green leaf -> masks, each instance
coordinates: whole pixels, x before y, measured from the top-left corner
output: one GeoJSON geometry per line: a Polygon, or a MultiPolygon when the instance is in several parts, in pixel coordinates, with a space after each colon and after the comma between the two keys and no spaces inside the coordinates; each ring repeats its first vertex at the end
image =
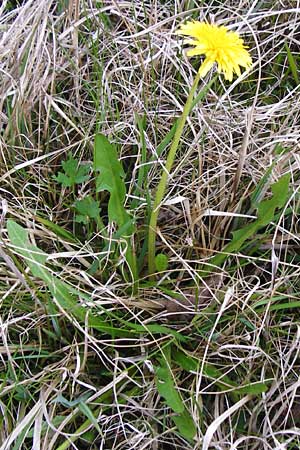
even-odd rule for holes
{"type": "Polygon", "coordinates": [[[90,445],[92,447],[93,442],[95,441],[97,437],[97,433],[95,429],[92,428],[92,429],[85,432],[80,435],[80,439],[84,441],[90,445]]]}
{"type": "Polygon", "coordinates": [[[72,242],[76,242],[77,241],[73,234],[56,224],[47,219],[37,216],[35,216],[35,219],[39,222],[43,224],[57,235],[72,242]]]}
{"type": "Polygon", "coordinates": [[[256,210],[259,204],[262,200],[270,184],[270,180],[272,176],[273,171],[278,159],[279,158],[275,158],[272,164],[268,167],[266,171],[258,183],[250,197],[251,206],[249,212],[248,210],[248,214],[250,214],[255,210],[256,210]]]}
{"type": "Polygon", "coordinates": [[[160,253],[156,255],[155,260],[155,264],[157,272],[162,272],[166,270],[167,270],[168,264],[168,257],[164,254],[160,253]]]}
{"type": "Polygon", "coordinates": [[[289,310],[295,308],[299,309],[300,305],[300,301],[294,300],[296,301],[291,301],[287,300],[287,296],[285,295],[283,296],[277,296],[258,301],[253,306],[257,313],[262,313],[265,311],[265,307],[261,308],[259,307],[269,304],[268,309],[271,311],[285,310],[289,310]],[[276,302],[282,300],[286,300],[282,303],[276,303],[276,302]]]}
{"type": "MultiPolygon", "coordinates": [[[[22,255],[31,271],[34,276],[41,279],[45,282],[56,301],[63,309],[74,316],[78,320],[85,322],[86,317],[88,310],[79,303],[77,299],[77,292],[68,285],[55,277],[45,264],[48,255],[36,247],[29,243],[28,236],[28,232],[14,221],[9,219],[7,223],[8,236],[12,244],[16,247],[16,251],[22,255]]],[[[88,321],[89,326],[98,330],[109,334],[113,336],[131,336],[130,330],[115,328],[109,325],[99,317],[90,314],[88,321]]]]}
{"type": "Polygon", "coordinates": [[[266,383],[260,382],[255,382],[250,384],[239,387],[234,389],[234,392],[239,394],[243,394],[258,395],[267,391],[268,389],[268,385],[267,387],[266,383]]]}
{"type": "Polygon", "coordinates": [[[53,403],[57,403],[61,404],[65,407],[69,408],[73,408],[77,406],[78,408],[89,420],[92,423],[99,433],[101,432],[99,425],[94,415],[89,407],[86,403],[86,402],[90,396],[90,393],[85,393],[79,397],[72,400],[71,401],[65,398],[62,394],[58,394],[58,395],[53,401],[53,403]]]}
{"type": "Polygon", "coordinates": [[[75,400],[69,400],[65,398],[62,394],[58,394],[55,399],[51,402],[54,403],[58,403],[62,405],[67,408],[72,408],[77,406],[81,403],[85,402],[90,396],[90,393],[87,392],[79,397],[74,399],[75,400]]]}
{"type": "MultiPolygon", "coordinates": [[[[236,383],[231,380],[229,376],[225,375],[213,365],[206,362],[202,368],[204,377],[214,381],[214,383],[220,390],[225,391],[230,389],[233,387],[237,387],[236,383]]],[[[183,352],[177,349],[172,353],[173,360],[186,371],[198,371],[201,364],[201,362],[192,357],[187,355],[183,352]]],[[[233,393],[232,398],[233,396],[236,401],[236,397],[233,393]]]]}
{"type": "Polygon", "coordinates": [[[62,166],[65,173],[59,172],[57,176],[54,176],[54,179],[61,184],[66,187],[72,187],[76,184],[83,183],[89,179],[88,173],[90,168],[89,164],[79,164],[79,160],[73,158],[70,154],[68,160],[63,161],[62,166]]]}
{"type": "Polygon", "coordinates": [[[295,81],[298,86],[300,83],[299,77],[298,74],[299,70],[298,70],[296,61],[293,54],[290,50],[290,49],[286,42],[285,44],[285,48],[287,52],[287,55],[290,68],[295,81]]]}
{"type": "MultiPolygon", "coordinates": [[[[95,315],[78,302],[78,290],[57,278],[52,273],[50,269],[46,266],[46,262],[48,255],[35,246],[29,243],[28,231],[12,220],[10,218],[7,222],[7,229],[9,238],[18,253],[23,256],[29,268],[34,276],[43,280],[52,294],[58,304],[62,308],[81,322],[85,323],[87,314],[89,313],[88,320],[88,324],[90,327],[111,335],[111,336],[128,337],[137,334],[144,333],[148,333],[168,335],[175,337],[178,341],[184,341],[186,338],[176,331],[159,324],[151,324],[143,325],[131,323],[114,315],[114,316],[125,328],[111,326],[106,321],[95,315]]],[[[81,292],[79,296],[84,297],[84,293],[81,292]]]]}
{"type": "Polygon", "coordinates": [[[271,186],[271,189],[273,194],[272,198],[260,202],[257,207],[257,219],[248,225],[232,233],[233,237],[230,243],[225,246],[222,253],[220,253],[211,258],[210,263],[210,268],[206,271],[206,275],[211,271],[214,266],[220,266],[228,256],[227,253],[231,253],[239,251],[246,240],[252,237],[260,229],[272,222],[274,218],[276,209],[284,206],[287,200],[290,177],[288,174],[281,177],[276,183],[271,186]]]}
{"type": "MultiPolygon", "coordinates": [[[[237,383],[231,380],[228,375],[223,375],[222,372],[213,365],[206,362],[203,367],[203,376],[209,379],[214,381],[214,384],[218,386],[221,391],[229,391],[228,393],[234,401],[238,401],[238,394],[245,394],[258,395],[268,390],[266,383],[260,382],[249,383],[249,384],[238,386],[237,383]]],[[[181,351],[177,349],[171,353],[174,361],[178,364],[184,369],[188,371],[195,371],[199,369],[200,362],[194,358],[188,356],[181,351]]]]}
{"type": "Polygon", "coordinates": [[[126,194],[126,188],[124,180],[125,175],[121,164],[119,160],[115,146],[111,144],[105,136],[101,134],[95,135],[94,156],[94,170],[96,173],[96,192],[108,191],[110,194],[108,205],[108,212],[109,222],[114,222],[118,225],[119,231],[122,230],[121,237],[125,238],[127,246],[126,255],[126,259],[130,269],[130,278],[134,281],[133,285],[135,291],[137,284],[138,272],[135,253],[132,248],[132,244],[130,238],[133,234],[135,230],[133,220],[126,210],[124,206],[126,194]]]}
{"type": "MultiPolygon", "coordinates": [[[[121,164],[119,160],[115,146],[111,144],[105,136],[101,134],[97,134],[95,138],[94,155],[94,170],[99,173],[96,178],[96,192],[107,191],[110,193],[110,198],[108,204],[108,214],[110,222],[116,222],[120,228],[132,220],[130,216],[124,207],[126,193],[126,189],[124,179],[125,175],[121,164]]],[[[132,226],[130,231],[132,232],[134,226],[132,226]]]]}
{"type": "Polygon", "coordinates": [[[25,258],[27,264],[34,276],[43,279],[47,270],[45,267],[45,265],[48,255],[42,251],[37,247],[29,243],[27,230],[26,230],[15,222],[9,219],[7,222],[7,229],[9,238],[11,242],[16,248],[15,250],[25,258]]]}
{"type": "Polygon", "coordinates": [[[80,402],[79,406],[78,406],[80,410],[94,426],[101,435],[101,430],[97,421],[92,411],[86,403],[82,402],[80,402]]]}
{"type": "Polygon", "coordinates": [[[194,358],[185,354],[185,353],[177,349],[176,349],[172,351],[172,357],[175,362],[186,371],[195,371],[198,369],[200,362],[194,358]]]}
{"type": "Polygon", "coordinates": [[[189,339],[178,332],[177,331],[162,325],[156,324],[147,324],[143,325],[135,324],[119,318],[119,321],[125,325],[129,328],[139,333],[149,333],[156,334],[169,335],[174,337],[178,341],[185,342],[189,339]]]}
{"type": "Polygon", "coordinates": [[[75,202],[75,209],[76,213],[75,220],[76,222],[81,223],[87,224],[90,220],[90,219],[94,219],[96,220],[100,215],[100,213],[99,202],[96,201],[89,195],[84,198],[75,202]]]}
{"type": "Polygon", "coordinates": [[[190,441],[192,441],[196,433],[196,429],[195,424],[193,419],[187,410],[186,408],[180,415],[172,416],[172,419],[176,425],[178,429],[180,434],[186,439],[190,441]]]}
{"type": "Polygon", "coordinates": [[[257,221],[259,226],[264,226],[269,224],[273,220],[276,208],[280,209],[284,206],[287,200],[288,195],[288,191],[290,179],[290,174],[286,174],[288,175],[283,176],[275,183],[271,186],[272,194],[273,192],[273,197],[260,203],[258,206],[258,217],[257,221]]]}
{"type": "Polygon", "coordinates": [[[158,392],[165,400],[167,405],[176,413],[182,413],[185,407],[181,398],[174,384],[174,381],[170,370],[165,360],[160,358],[160,366],[156,370],[156,384],[158,392]]]}
{"type": "Polygon", "coordinates": [[[256,329],[255,325],[254,325],[247,319],[244,317],[240,316],[239,315],[238,320],[246,326],[249,330],[253,331],[257,330],[256,329]]]}

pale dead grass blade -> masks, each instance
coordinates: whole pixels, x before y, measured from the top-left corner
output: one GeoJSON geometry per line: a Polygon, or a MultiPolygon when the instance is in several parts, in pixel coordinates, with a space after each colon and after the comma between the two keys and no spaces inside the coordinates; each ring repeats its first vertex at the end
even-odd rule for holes
{"type": "MultiPolygon", "coordinates": [[[[299,315],[299,183],[300,89],[291,73],[285,43],[299,65],[300,1],[231,1],[178,2],[158,0],[93,2],[89,0],[68,2],[49,0],[27,0],[15,8],[6,0],[0,6],[0,195],[3,202],[0,266],[1,329],[1,402],[4,418],[0,448],[12,446],[19,437],[25,450],[91,446],[122,450],[197,449],[202,441],[204,447],[256,450],[300,446],[298,429],[299,315]],[[153,193],[165,164],[167,147],[158,155],[158,148],[180,113],[200,61],[189,59],[174,33],[182,19],[211,20],[239,31],[252,52],[254,68],[228,85],[219,77],[202,102],[195,107],[189,118],[163,205],[158,232],[158,251],[167,255],[168,265],[155,287],[148,283],[146,270],[142,272],[141,289],[132,297],[120,271],[123,261],[111,262],[114,227],[110,225],[89,237],[76,227],[72,208],[75,200],[94,193],[93,181],[76,187],[75,197],[53,180],[69,152],[81,162],[91,163],[93,135],[100,130],[117,145],[126,174],[127,206],[136,201],[135,217],[141,237],[147,213],[147,196],[153,193]],[[221,269],[214,267],[218,281],[202,278],[199,269],[232,238],[231,231],[256,219],[256,211],[251,204],[253,193],[274,162],[274,168],[260,192],[260,199],[270,196],[270,185],[284,174],[291,173],[290,198],[274,222],[246,247],[231,255],[221,269]],[[80,305],[86,309],[85,321],[74,320],[73,314],[53,299],[44,283],[32,277],[17,249],[10,245],[6,232],[6,218],[14,219],[29,231],[30,239],[49,254],[47,263],[58,278],[78,290],[80,305]],[[158,394],[155,382],[157,359],[170,346],[170,367],[188,413],[197,427],[197,442],[184,439],[171,419],[173,413],[158,394]],[[127,327],[120,319],[145,328],[154,324],[168,326],[188,339],[180,344],[170,337],[145,332],[128,338],[113,338],[88,328],[88,316],[93,314],[122,329],[127,327]],[[265,383],[268,389],[263,395],[234,397],[235,387],[219,388],[226,376],[239,384],[265,383]],[[57,401],[58,395],[74,402],[84,393],[91,393],[87,401],[101,430],[101,434],[79,409],[57,401]],[[199,363],[197,369],[185,370],[172,357],[179,349],[199,363]],[[73,242],[47,227],[46,220],[74,234],[73,242]],[[209,292],[209,299],[195,311],[195,290],[209,292]],[[148,159],[142,163],[142,140],[136,117],[145,118],[142,132],[148,159]],[[137,181],[141,168],[149,169],[144,188],[137,192],[137,181]],[[100,258],[107,277],[89,267],[100,258]],[[206,376],[207,364],[219,370],[213,377],[206,376]],[[173,318],[184,310],[179,321],[173,318]]],[[[210,73],[199,87],[203,89],[214,75],[210,73]]]]}
{"type": "Polygon", "coordinates": [[[212,440],[214,434],[222,423],[224,421],[228,418],[235,412],[247,403],[251,398],[252,397],[248,395],[240,400],[236,403],[214,420],[208,428],[203,438],[202,445],[202,449],[204,450],[208,450],[212,440]]]}

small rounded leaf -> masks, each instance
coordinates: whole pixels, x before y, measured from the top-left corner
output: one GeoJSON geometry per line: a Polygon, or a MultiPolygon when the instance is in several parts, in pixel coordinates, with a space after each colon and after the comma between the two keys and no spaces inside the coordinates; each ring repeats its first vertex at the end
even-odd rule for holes
{"type": "Polygon", "coordinates": [[[155,265],[156,269],[158,272],[162,272],[166,270],[168,266],[168,258],[165,254],[159,253],[161,254],[156,255],[155,260],[155,265]]]}

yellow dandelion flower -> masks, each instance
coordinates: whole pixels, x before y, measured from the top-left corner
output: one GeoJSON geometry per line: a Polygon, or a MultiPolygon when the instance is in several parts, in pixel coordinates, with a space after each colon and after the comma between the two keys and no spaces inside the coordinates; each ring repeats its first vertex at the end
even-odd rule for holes
{"type": "Polygon", "coordinates": [[[213,25],[197,21],[190,21],[181,25],[180,29],[175,34],[186,36],[190,38],[185,40],[185,43],[196,47],[187,51],[187,55],[192,56],[205,54],[205,58],[198,71],[202,77],[206,75],[216,61],[218,72],[223,72],[226,80],[232,81],[234,72],[239,76],[241,75],[240,66],[249,69],[252,64],[252,60],[247,48],[237,32],[230,31],[224,26],[213,25]]]}

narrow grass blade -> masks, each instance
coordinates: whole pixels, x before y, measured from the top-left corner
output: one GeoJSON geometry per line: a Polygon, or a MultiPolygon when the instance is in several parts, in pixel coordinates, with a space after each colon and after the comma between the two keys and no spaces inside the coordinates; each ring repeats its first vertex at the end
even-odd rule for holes
{"type": "Polygon", "coordinates": [[[288,61],[290,68],[291,72],[296,83],[298,86],[300,83],[299,76],[298,74],[299,70],[298,70],[296,61],[287,43],[285,43],[285,47],[287,54],[288,61]]]}

